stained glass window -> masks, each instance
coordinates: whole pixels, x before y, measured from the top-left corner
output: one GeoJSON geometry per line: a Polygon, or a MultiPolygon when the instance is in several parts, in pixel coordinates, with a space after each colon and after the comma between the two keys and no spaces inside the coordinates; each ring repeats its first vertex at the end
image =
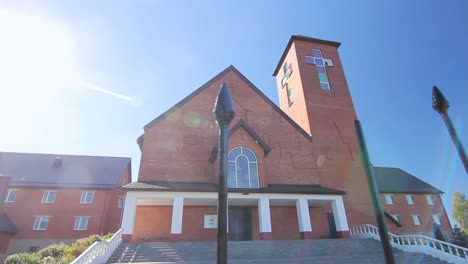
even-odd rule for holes
{"type": "Polygon", "coordinates": [[[286,62],[283,67],[283,70],[284,76],[282,80],[283,89],[284,88],[286,88],[287,97],[288,101],[288,105],[291,106],[293,102],[292,91],[289,81],[293,72],[293,69],[291,64],[288,65],[286,62]]]}
{"type": "Polygon", "coordinates": [[[251,150],[245,147],[240,146],[233,149],[229,152],[227,162],[228,160],[228,169],[227,180],[228,188],[259,188],[258,169],[258,165],[255,153],[251,150]]]}
{"type": "Polygon", "coordinates": [[[318,75],[321,89],[326,91],[330,91],[330,86],[325,66],[329,67],[333,66],[333,63],[331,59],[323,58],[322,53],[321,51],[317,49],[313,49],[312,52],[313,56],[306,56],[305,61],[309,64],[315,64],[317,68],[318,75]]]}

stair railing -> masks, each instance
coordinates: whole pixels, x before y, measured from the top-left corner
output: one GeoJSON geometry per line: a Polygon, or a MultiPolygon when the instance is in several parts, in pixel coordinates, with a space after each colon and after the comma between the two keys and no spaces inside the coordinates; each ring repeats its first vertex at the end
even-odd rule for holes
{"type": "Polygon", "coordinates": [[[122,230],[120,229],[107,241],[99,241],[95,242],[74,260],[71,264],[99,264],[106,263],[113,253],[122,242],[122,230]]]}
{"type": "MultiPolygon", "coordinates": [[[[453,244],[421,235],[396,235],[389,232],[389,239],[392,246],[398,249],[408,252],[417,252],[431,255],[432,256],[451,263],[468,263],[468,248],[461,247],[453,244]]],[[[352,238],[370,238],[381,241],[380,239],[378,228],[369,224],[363,224],[351,228],[350,233],[352,238]]]]}

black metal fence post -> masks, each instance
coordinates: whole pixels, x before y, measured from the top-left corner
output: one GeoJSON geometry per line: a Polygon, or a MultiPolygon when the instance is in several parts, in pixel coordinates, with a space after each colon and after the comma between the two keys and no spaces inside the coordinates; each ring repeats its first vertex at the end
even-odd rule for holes
{"type": "Polygon", "coordinates": [[[387,264],[395,264],[393,252],[389,239],[384,217],[384,213],[380,201],[379,193],[377,187],[373,173],[373,167],[371,164],[360,121],[356,120],[355,123],[355,127],[358,138],[358,142],[360,147],[362,158],[362,163],[366,173],[369,188],[378,226],[379,234],[386,261],[387,264]]]}
{"type": "Polygon", "coordinates": [[[463,165],[467,174],[468,174],[468,160],[464,150],[463,146],[449,117],[448,113],[449,103],[444,96],[440,90],[434,85],[432,95],[432,99],[433,109],[440,114],[448,130],[452,140],[458,152],[463,165]]]}
{"type": "Polygon", "coordinates": [[[228,127],[235,114],[232,104],[232,99],[227,85],[223,83],[218,94],[213,111],[215,119],[219,127],[219,171],[218,204],[217,221],[218,219],[217,234],[217,264],[227,264],[227,212],[228,208],[227,191],[227,182],[226,178],[227,174],[227,158],[228,136],[228,127]]]}

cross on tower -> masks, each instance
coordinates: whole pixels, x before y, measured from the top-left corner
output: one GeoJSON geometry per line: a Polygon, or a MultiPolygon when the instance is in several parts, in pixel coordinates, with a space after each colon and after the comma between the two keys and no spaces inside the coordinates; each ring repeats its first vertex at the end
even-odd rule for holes
{"type": "Polygon", "coordinates": [[[324,90],[328,91],[330,90],[330,86],[325,66],[330,67],[334,66],[333,65],[333,61],[332,60],[327,58],[323,58],[322,53],[321,51],[317,49],[313,49],[313,56],[307,56],[305,57],[306,61],[306,63],[311,64],[315,64],[317,67],[318,75],[320,83],[321,89],[324,90]]]}
{"type": "Polygon", "coordinates": [[[293,73],[293,69],[291,64],[288,65],[286,62],[283,67],[284,76],[282,80],[282,84],[283,88],[286,88],[287,95],[289,107],[293,102],[292,91],[290,86],[289,83],[290,78],[292,73],[293,73]]]}

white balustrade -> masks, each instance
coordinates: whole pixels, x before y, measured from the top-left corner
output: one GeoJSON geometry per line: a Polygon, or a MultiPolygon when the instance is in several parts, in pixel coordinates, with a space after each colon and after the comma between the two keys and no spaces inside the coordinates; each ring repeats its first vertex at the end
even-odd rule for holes
{"type": "Polygon", "coordinates": [[[98,241],[94,243],[73,261],[71,264],[97,264],[106,263],[113,253],[122,242],[122,230],[120,229],[107,241],[98,241]]]}
{"type": "MultiPolygon", "coordinates": [[[[389,232],[389,240],[392,246],[401,250],[408,252],[416,252],[428,254],[432,256],[451,263],[461,263],[468,264],[468,248],[461,247],[456,245],[421,235],[396,235],[389,232]]],[[[372,238],[380,241],[380,237],[378,234],[378,228],[369,224],[365,224],[352,227],[350,231],[352,238],[372,238]]]]}

